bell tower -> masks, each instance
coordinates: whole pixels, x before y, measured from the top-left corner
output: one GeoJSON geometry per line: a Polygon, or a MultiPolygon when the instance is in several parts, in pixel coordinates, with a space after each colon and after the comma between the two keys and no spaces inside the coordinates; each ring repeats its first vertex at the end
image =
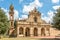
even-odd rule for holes
{"type": "Polygon", "coordinates": [[[10,27],[13,28],[14,28],[14,8],[12,4],[10,6],[9,17],[10,15],[10,27]]]}
{"type": "Polygon", "coordinates": [[[10,8],[9,13],[10,23],[10,27],[9,34],[10,36],[14,30],[14,8],[12,4],[11,3],[9,10],[10,8]]]}

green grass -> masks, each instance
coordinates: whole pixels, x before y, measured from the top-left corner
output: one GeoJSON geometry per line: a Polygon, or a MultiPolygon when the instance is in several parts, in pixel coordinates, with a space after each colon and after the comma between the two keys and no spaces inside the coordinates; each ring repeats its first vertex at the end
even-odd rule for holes
{"type": "Polygon", "coordinates": [[[47,38],[49,39],[45,38],[37,38],[25,37],[20,37],[16,38],[1,38],[0,40],[60,40],[60,39],[56,39],[55,37],[55,39],[51,39],[47,38]]]}
{"type": "Polygon", "coordinates": [[[38,40],[36,38],[32,38],[26,37],[20,37],[18,38],[1,38],[0,40],[38,40]]]}

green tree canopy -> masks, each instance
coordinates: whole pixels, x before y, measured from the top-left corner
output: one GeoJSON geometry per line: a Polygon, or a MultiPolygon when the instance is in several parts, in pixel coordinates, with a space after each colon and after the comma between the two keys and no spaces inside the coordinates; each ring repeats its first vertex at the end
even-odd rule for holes
{"type": "Polygon", "coordinates": [[[7,30],[9,28],[9,24],[7,16],[6,16],[4,11],[0,8],[0,34],[4,34],[7,30]]]}
{"type": "Polygon", "coordinates": [[[57,8],[57,13],[55,13],[55,16],[53,18],[53,27],[54,27],[60,30],[60,7],[58,10],[57,8]]]}

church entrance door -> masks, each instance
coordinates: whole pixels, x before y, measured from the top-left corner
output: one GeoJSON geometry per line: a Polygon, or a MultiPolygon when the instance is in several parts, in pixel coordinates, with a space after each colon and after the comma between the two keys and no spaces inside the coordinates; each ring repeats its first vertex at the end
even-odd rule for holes
{"type": "Polygon", "coordinates": [[[30,36],[30,30],[31,29],[27,28],[25,30],[25,35],[26,37],[30,36]]]}
{"type": "Polygon", "coordinates": [[[36,28],[34,28],[34,36],[38,36],[38,29],[36,28]]]}
{"type": "Polygon", "coordinates": [[[45,36],[45,29],[43,28],[41,28],[41,36],[45,36]]]}

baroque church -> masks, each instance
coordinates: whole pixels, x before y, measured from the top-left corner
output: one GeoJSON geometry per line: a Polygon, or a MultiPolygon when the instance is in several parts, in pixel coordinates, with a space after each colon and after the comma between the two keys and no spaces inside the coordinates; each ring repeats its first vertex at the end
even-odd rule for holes
{"type": "MultiPolygon", "coordinates": [[[[33,37],[37,36],[35,37],[44,36],[55,36],[56,35],[60,33],[58,33],[56,34],[56,29],[52,28],[52,25],[48,23],[47,23],[43,20],[41,18],[41,13],[38,11],[37,10],[35,7],[32,11],[30,11],[27,19],[21,20],[17,20],[16,25],[17,25],[15,29],[14,26],[14,9],[13,5],[10,5],[10,9],[9,7],[10,11],[9,12],[10,20],[10,24],[9,35],[13,35],[11,34],[16,33],[16,36],[19,37],[33,37]],[[55,30],[55,31],[54,32],[54,30],[55,30]]],[[[47,20],[47,19],[46,18],[46,20],[47,20]]],[[[60,32],[60,31],[59,30],[59,32],[60,32]]]]}

